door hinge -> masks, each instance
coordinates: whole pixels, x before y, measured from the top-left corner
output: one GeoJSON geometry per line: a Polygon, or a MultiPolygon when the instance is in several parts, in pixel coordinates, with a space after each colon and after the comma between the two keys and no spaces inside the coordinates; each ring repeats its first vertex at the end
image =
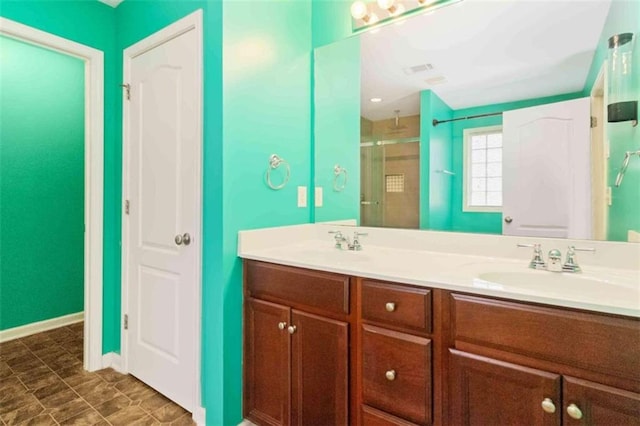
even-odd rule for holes
{"type": "Polygon", "coordinates": [[[597,117],[593,116],[591,116],[590,119],[590,127],[593,128],[597,127],[597,117]]]}
{"type": "Polygon", "coordinates": [[[125,200],[125,214],[128,215],[130,214],[130,202],[129,200],[125,200]]]}
{"type": "Polygon", "coordinates": [[[120,84],[120,87],[124,88],[126,91],[126,99],[129,100],[130,100],[130,85],[128,84],[120,84]]]}
{"type": "Polygon", "coordinates": [[[128,314],[125,314],[124,317],[124,322],[123,320],[124,326],[124,330],[128,330],[128,314]]]}

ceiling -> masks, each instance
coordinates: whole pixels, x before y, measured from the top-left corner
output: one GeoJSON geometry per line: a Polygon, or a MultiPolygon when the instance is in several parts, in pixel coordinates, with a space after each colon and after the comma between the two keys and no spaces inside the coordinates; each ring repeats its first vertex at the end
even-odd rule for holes
{"type": "Polygon", "coordinates": [[[124,0],[97,0],[99,1],[115,8],[116,7],[124,0]]]}
{"type": "Polygon", "coordinates": [[[361,35],[362,86],[361,95],[362,115],[372,121],[393,117],[395,109],[399,109],[402,116],[419,114],[419,92],[430,88],[454,110],[470,107],[582,91],[607,15],[611,0],[586,1],[574,0],[465,0],[432,12],[416,16],[361,35]],[[407,75],[405,68],[429,64],[434,68],[407,75]],[[446,78],[445,83],[433,84],[424,80],[446,78]],[[372,97],[383,98],[381,103],[369,102],[372,97]]]}

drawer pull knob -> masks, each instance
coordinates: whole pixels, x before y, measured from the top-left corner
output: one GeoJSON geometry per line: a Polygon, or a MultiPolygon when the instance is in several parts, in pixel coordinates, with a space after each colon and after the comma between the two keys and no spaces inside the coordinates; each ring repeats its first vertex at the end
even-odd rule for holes
{"type": "Polygon", "coordinates": [[[393,302],[388,302],[385,304],[385,308],[387,312],[394,312],[396,308],[396,304],[393,302]]]}
{"type": "Polygon", "coordinates": [[[386,379],[390,381],[394,381],[396,377],[396,374],[395,370],[388,370],[390,371],[386,371],[385,375],[386,379]]]}
{"type": "Polygon", "coordinates": [[[570,417],[574,419],[579,420],[583,417],[581,410],[573,403],[568,406],[566,410],[570,417]]]}
{"type": "Polygon", "coordinates": [[[546,398],[542,401],[541,405],[543,409],[546,413],[551,413],[549,414],[555,413],[556,409],[555,405],[551,399],[550,398],[546,398]]]}
{"type": "Polygon", "coordinates": [[[286,322],[279,322],[278,325],[279,330],[284,330],[286,328],[287,324],[286,322]]]}
{"type": "Polygon", "coordinates": [[[296,327],[297,326],[293,325],[287,328],[289,334],[294,334],[296,331],[296,327]]]}

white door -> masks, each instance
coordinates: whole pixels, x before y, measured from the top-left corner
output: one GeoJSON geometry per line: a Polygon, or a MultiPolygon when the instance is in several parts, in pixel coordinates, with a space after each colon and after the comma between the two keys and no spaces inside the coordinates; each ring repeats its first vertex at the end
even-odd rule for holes
{"type": "Polygon", "coordinates": [[[125,369],[189,411],[193,411],[198,401],[200,332],[201,174],[201,37],[196,27],[175,31],[175,24],[125,50],[125,76],[130,85],[130,99],[125,108],[125,198],[129,200],[129,214],[124,214],[124,281],[128,324],[123,336],[125,351],[125,369]]]}
{"type": "Polygon", "coordinates": [[[590,98],[582,98],[573,100],[504,112],[503,117],[503,235],[575,238],[591,238],[592,232],[590,158],[590,98]]]}

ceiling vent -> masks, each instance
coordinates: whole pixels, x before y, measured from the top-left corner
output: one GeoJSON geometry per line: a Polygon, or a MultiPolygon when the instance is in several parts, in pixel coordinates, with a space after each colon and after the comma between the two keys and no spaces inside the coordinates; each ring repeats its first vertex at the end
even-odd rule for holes
{"type": "Polygon", "coordinates": [[[426,64],[422,64],[409,67],[405,68],[403,68],[403,70],[406,75],[410,75],[422,72],[430,71],[434,69],[434,65],[428,63],[426,64]]]}
{"type": "Polygon", "coordinates": [[[431,86],[439,85],[443,84],[447,82],[447,80],[444,76],[440,75],[441,76],[437,76],[423,80],[431,86]]]}

